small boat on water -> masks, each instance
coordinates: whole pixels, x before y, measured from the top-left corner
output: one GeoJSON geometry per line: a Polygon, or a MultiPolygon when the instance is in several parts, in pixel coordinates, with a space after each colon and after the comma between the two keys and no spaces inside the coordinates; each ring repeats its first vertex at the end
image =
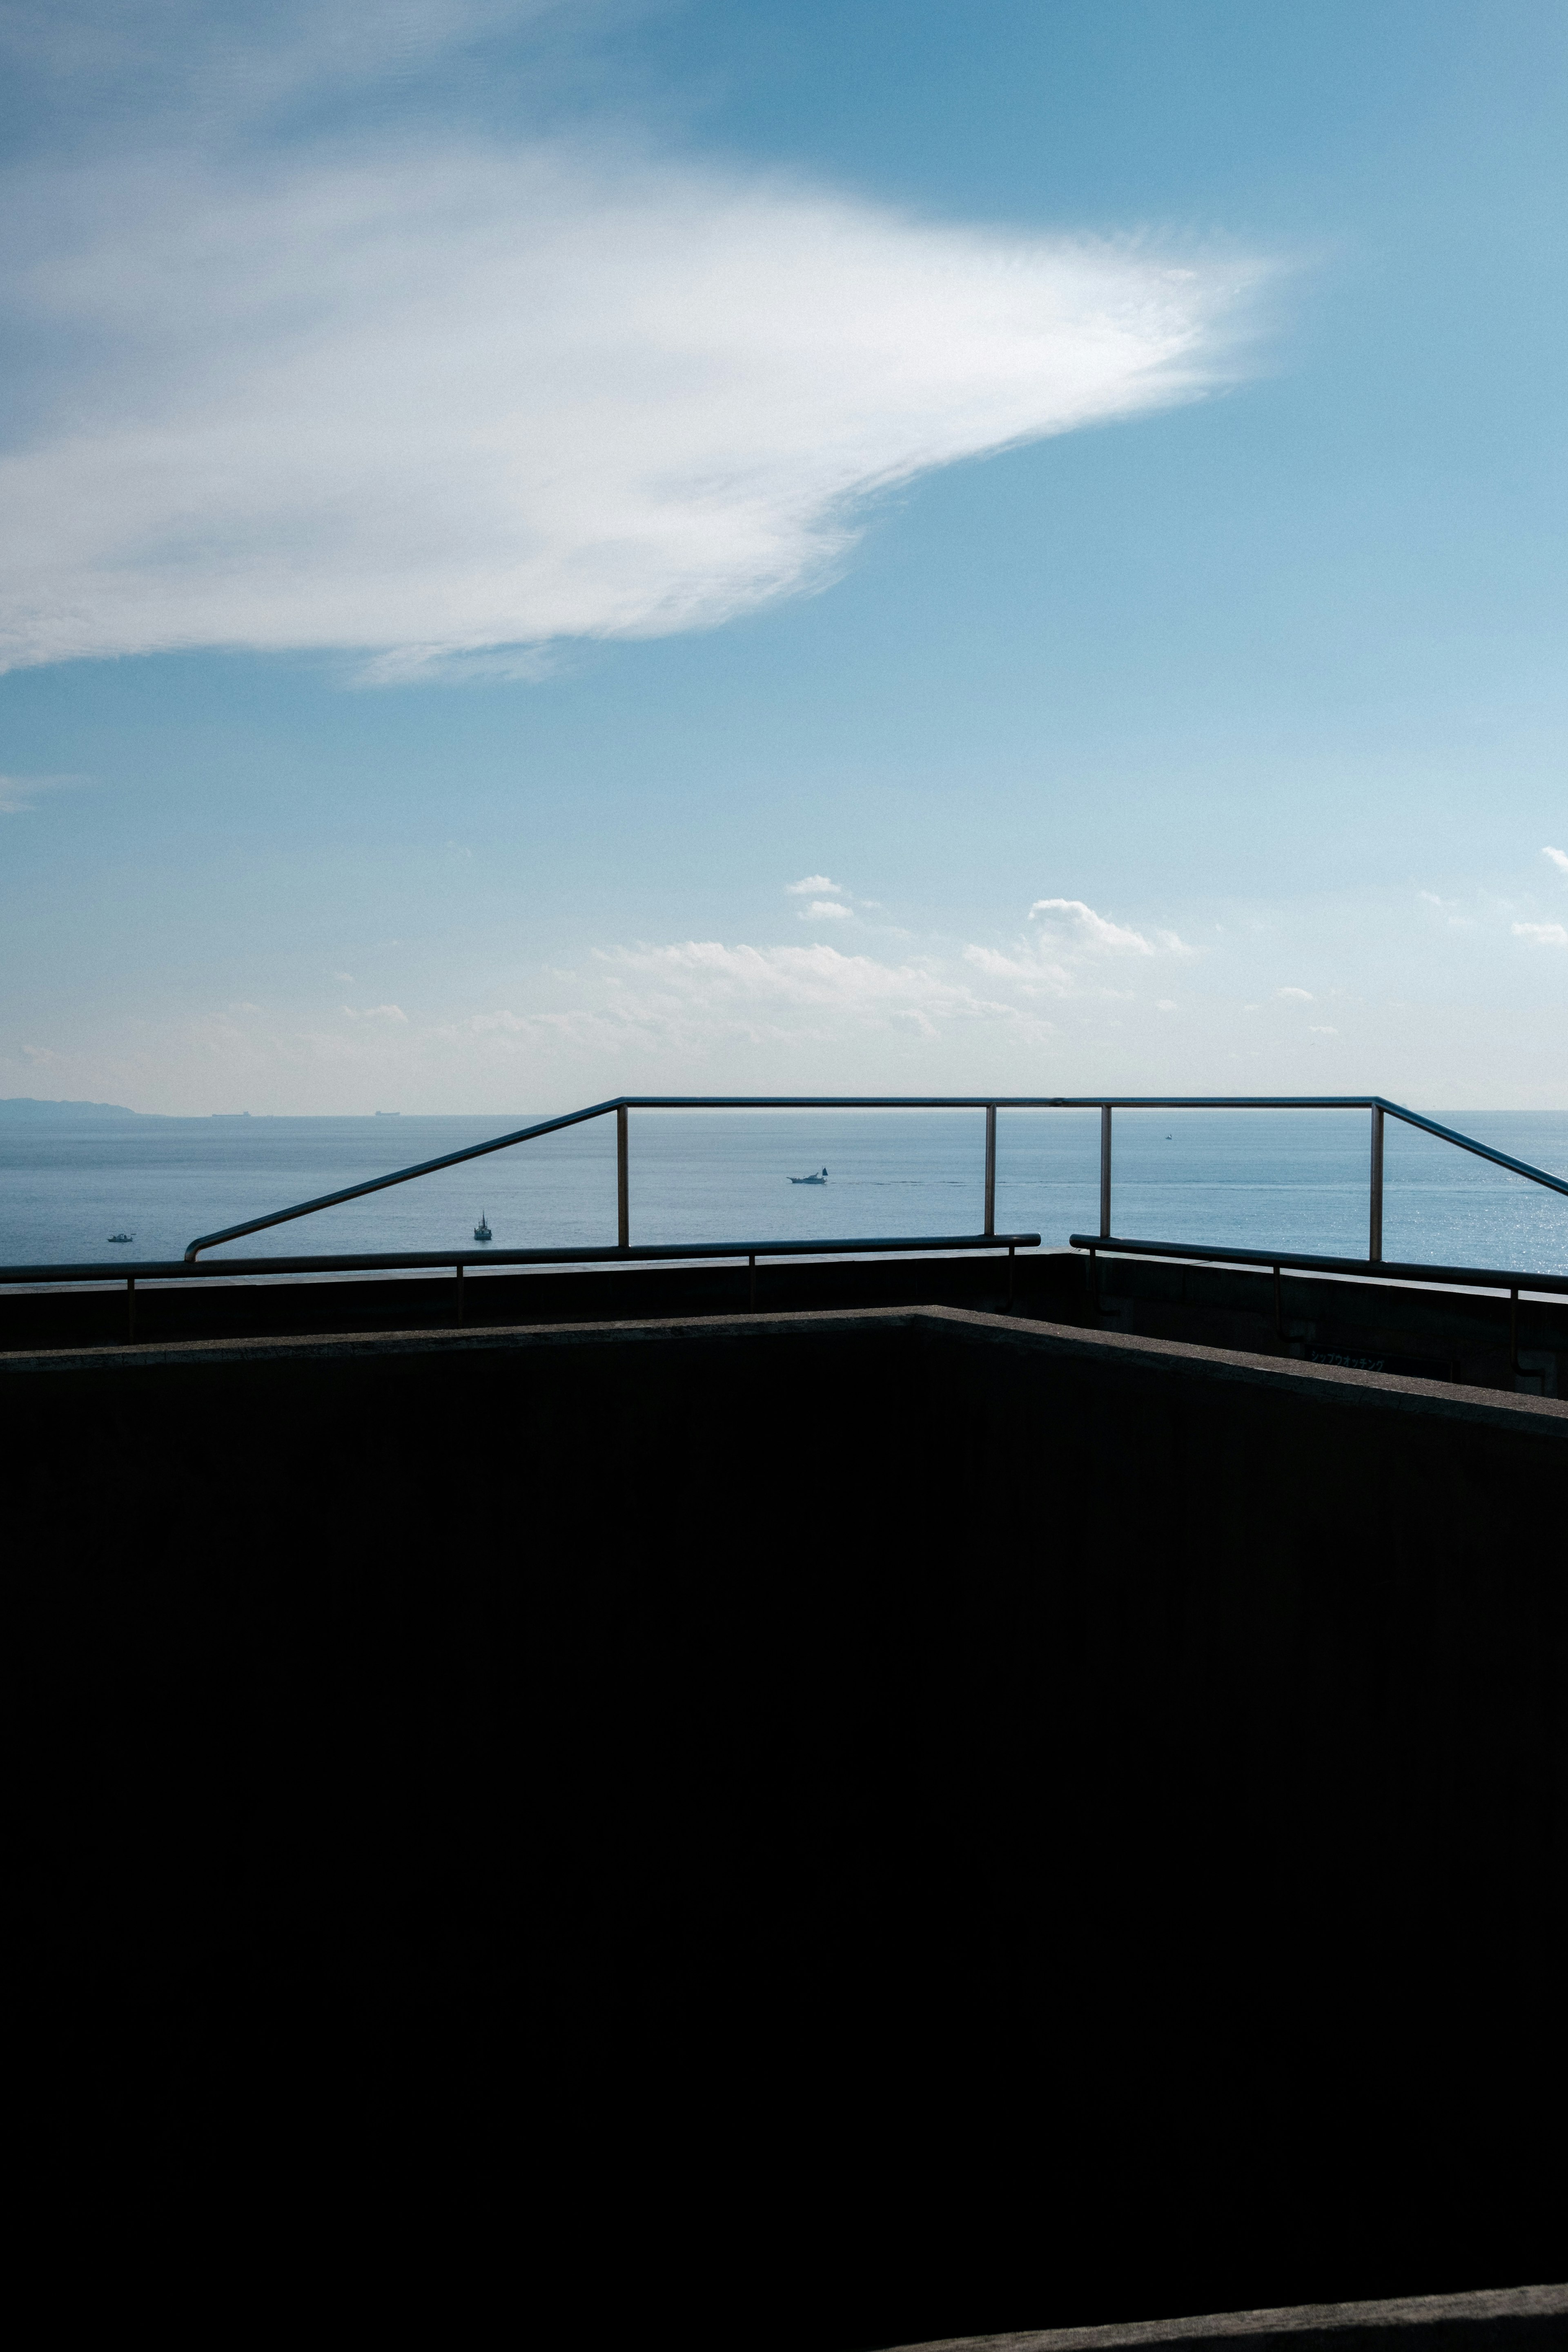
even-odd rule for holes
{"type": "Polygon", "coordinates": [[[803,1177],[792,1177],[789,1181],[794,1184],[819,1185],[825,1183],[827,1178],[828,1171],[825,1166],[820,1171],[809,1174],[803,1177]]]}
{"type": "Polygon", "coordinates": [[[482,1210],[480,1220],[473,1230],[473,1237],[476,1242],[487,1244],[492,1240],[492,1234],[486,1218],[485,1213],[482,1210]]]}
{"type": "Polygon", "coordinates": [[[135,1237],[132,1233],[121,1232],[107,1237],[110,1244],[129,1244],[133,1243],[135,1237]]]}

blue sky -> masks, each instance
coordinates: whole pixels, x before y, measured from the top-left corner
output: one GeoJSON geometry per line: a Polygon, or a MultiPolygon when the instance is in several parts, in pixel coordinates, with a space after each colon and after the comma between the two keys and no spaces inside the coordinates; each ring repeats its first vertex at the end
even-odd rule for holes
{"type": "Polygon", "coordinates": [[[5,978],[0,1093],[113,1099],[156,1110],[546,1110],[625,1090],[1377,1091],[1433,1107],[1568,1106],[1568,800],[1563,562],[1568,18],[1536,0],[1262,8],[1236,0],[1037,0],[1033,6],[356,5],[254,10],[64,5],[4,8],[8,391],[0,453],[0,799],[5,978]]]}

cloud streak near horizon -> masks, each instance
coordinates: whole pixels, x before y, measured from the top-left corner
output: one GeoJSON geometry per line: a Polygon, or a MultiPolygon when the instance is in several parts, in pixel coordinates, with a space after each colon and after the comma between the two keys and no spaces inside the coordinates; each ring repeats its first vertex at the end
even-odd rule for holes
{"type": "Polygon", "coordinates": [[[537,672],[541,648],[565,638],[650,638],[712,625],[836,576],[876,495],[953,461],[1194,398],[1228,377],[1263,264],[929,222],[797,180],[653,156],[616,144],[438,131],[407,121],[339,142],[188,141],[165,121],[155,147],[14,171],[0,304],[34,365],[0,465],[0,667],[203,646],[352,651],[367,679],[537,672]]]}

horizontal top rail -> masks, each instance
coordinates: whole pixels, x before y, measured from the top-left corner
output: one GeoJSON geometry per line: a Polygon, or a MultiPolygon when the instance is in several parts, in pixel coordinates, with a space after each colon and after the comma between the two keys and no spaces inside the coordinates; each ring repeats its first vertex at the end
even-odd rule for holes
{"type": "Polygon", "coordinates": [[[505,1265],[564,1265],[845,1255],[923,1254],[1013,1250],[1040,1246],[1038,1233],[1004,1233],[982,1234],[588,1246],[501,1250],[487,1247],[428,1253],[394,1253],[262,1257],[213,1261],[120,1261],[85,1265],[0,1266],[0,1284],[65,1284],[76,1282],[216,1279],[294,1273],[320,1273],[505,1265]]]}
{"type": "Polygon", "coordinates": [[[1548,1296],[1568,1296],[1568,1276],[1378,1261],[1264,1249],[1234,1248],[1076,1234],[1069,1236],[1069,1247],[1089,1253],[1144,1256],[1226,1265],[1241,1265],[1353,1276],[1362,1281],[1420,1284],[1434,1286],[1476,1287],[1508,1292],[1527,1290],[1548,1296]]]}
{"type": "Polygon", "coordinates": [[[547,1119],[195,1239],[187,1246],[185,1257],[194,1262],[200,1252],[298,1218],[606,1115],[635,1110],[798,1109],[1376,1109],[1567,1196],[1568,1181],[1379,1097],[1145,1097],[823,1095],[819,1096],[621,1096],[547,1119]]]}

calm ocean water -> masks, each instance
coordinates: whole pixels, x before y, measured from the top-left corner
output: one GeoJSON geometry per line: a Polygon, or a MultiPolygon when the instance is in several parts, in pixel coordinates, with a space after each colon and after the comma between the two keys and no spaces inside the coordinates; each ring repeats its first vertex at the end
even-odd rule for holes
{"type": "MultiPolygon", "coordinates": [[[[0,1262],[30,1265],[110,1259],[110,1234],[133,1234],[126,1258],[178,1257],[194,1236],[528,1123],[528,1113],[479,1118],[373,1118],[142,1119],[100,1125],[0,1113],[0,1262]]],[[[633,1242],[958,1234],[983,1224],[984,1118],[981,1112],[634,1112],[631,1121],[631,1216],[633,1242]],[[793,1187],[786,1179],[827,1165],[822,1188],[793,1187]]],[[[1130,1237],[1360,1255],[1366,1250],[1368,1115],[1306,1112],[1116,1113],[1113,1227],[1130,1237]]],[[[219,1255],[413,1250],[466,1246],[482,1211],[500,1247],[598,1245],[616,1240],[614,1124],[605,1118],[265,1234],[219,1255]]],[[[1568,1273],[1568,1201],[1391,1121],[1387,1123],[1384,1254],[1391,1258],[1568,1273]]],[[[1098,1114],[1058,1111],[999,1114],[997,1226],[1039,1232],[1047,1245],[1098,1225],[1098,1114]]],[[[1445,1113],[1443,1122],[1568,1178],[1568,1112],[1445,1113]]]]}

